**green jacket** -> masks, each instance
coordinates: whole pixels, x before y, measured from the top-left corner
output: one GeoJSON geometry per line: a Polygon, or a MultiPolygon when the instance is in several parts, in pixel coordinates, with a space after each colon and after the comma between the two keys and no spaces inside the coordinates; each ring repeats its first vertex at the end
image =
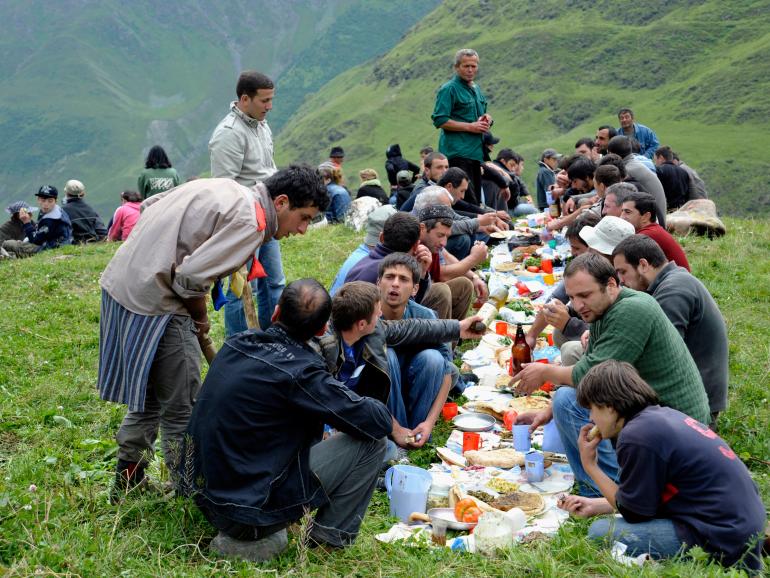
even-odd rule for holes
{"type": "Polygon", "coordinates": [[[682,412],[708,425],[710,417],[707,396],[697,367],[682,338],[653,297],[624,287],[617,299],[599,320],[591,324],[589,344],[585,354],[572,369],[573,384],[577,385],[590,368],[603,361],[610,359],[625,361],[633,365],[642,377],[657,393],[663,404],[682,412]]]}
{"type": "MultiPolygon", "coordinates": [[[[440,87],[437,94],[432,119],[435,127],[439,128],[449,120],[453,120],[470,123],[475,122],[487,111],[487,101],[477,84],[470,85],[455,75],[452,79],[440,87]]],[[[482,135],[476,133],[448,131],[441,129],[439,140],[439,151],[451,159],[456,157],[483,161],[483,148],[482,135]]]]}

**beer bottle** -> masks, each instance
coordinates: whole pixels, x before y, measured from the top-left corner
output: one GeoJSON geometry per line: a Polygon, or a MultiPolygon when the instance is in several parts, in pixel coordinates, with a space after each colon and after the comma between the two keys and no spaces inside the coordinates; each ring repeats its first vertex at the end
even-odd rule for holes
{"type": "Polygon", "coordinates": [[[515,338],[511,350],[511,375],[515,375],[523,369],[523,364],[531,362],[531,350],[526,341],[525,334],[524,335],[522,324],[518,322],[515,338]]]}

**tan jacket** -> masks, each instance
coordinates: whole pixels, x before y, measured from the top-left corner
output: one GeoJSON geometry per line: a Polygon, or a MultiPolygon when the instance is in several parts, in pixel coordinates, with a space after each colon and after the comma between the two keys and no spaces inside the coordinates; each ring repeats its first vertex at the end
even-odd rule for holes
{"type": "Polygon", "coordinates": [[[242,185],[249,187],[273,175],[277,170],[273,157],[272,133],[266,121],[259,121],[244,114],[233,101],[231,111],[219,124],[214,131],[209,144],[212,177],[230,178],[242,185]]]}
{"type": "Polygon", "coordinates": [[[277,230],[277,219],[274,207],[265,187],[260,183],[251,190],[229,179],[198,179],[147,199],[142,206],[142,214],[128,240],[119,248],[103,273],[99,284],[115,300],[128,310],[141,315],[188,314],[180,298],[192,298],[206,295],[215,281],[239,269],[263,242],[271,239],[277,230]],[[265,231],[258,231],[255,205],[258,201],[267,215],[265,231]]]}

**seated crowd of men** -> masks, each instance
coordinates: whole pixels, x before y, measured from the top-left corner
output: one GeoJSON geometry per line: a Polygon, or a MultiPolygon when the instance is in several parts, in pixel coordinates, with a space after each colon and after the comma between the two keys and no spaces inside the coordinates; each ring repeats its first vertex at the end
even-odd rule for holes
{"type": "MultiPolygon", "coordinates": [[[[728,401],[728,342],[724,320],[705,286],[691,274],[685,251],[664,228],[666,212],[696,195],[697,174],[674,165],[671,152],[625,108],[619,114],[621,129],[601,126],[594,141],[582,139],[569,159],[548,148],[541,157],[534,200],[520,177],[524,159],[509,148],[491,158],[497,139],[491,135],[489,114],[468,125],[447,119],[451,98],[441,87],[433,119],[447,153],[450,132],[468,130],[477,136],[483,162],[425,150],[422,173],[413,184],[398,146],[388,148],[389,196],[374,171],[363,173],[359,197],[373,197],[384,204],[369,214],[364,241],[345,261],[328,292],[314,279],[299,279],[285,286],[269,320],[260,317],[261,330],[231,331],[201,384],[201,350],[209,347],[208,293],[218,305],[235,300],[232,284],[225,299],[221,281],[246,266],[249,281],[269,275],[262,248],[288,235],[303,234],[319,213],[336,222],[350,200],[340,178],[342,148],[317,169],[292,164],[249,187],[230,178],[198,179],[147,199],[130,239],[117,250],[101,278],[99,392],[102,398],[129,406],[117,435],[119,448],[113,500],[148,484],[145,471],[160,429],[163,455],[178,489],[191,497],[218,533],[211,546],[218,554],[260,561],[271,559],[288,546],[287,526],[317,509],[308,529],[311,545],[338,549],[354,542],[384,463],[428,443],[447,396],[464,390],[472,376],[459,374],[452,354],[459,340],[481,338],[471,311],[488,297],[488,287],[476,270],[487,260],[489,234],[512,227],[512,219],[560,204],[560,213],[547,226],[565,231],[574,257],[526,337],[530,345],[549,324],[562,351],[561,365],[529,363],[512,379],[521,394],[530,394],[548,381],[559,385],[547,410],[519,415],[517,420],[534,428],[554,420],[579,490],[561,506],[580,516],[618,512],[646,537],[660,531],[659,520],[676,521],[677,535],[656,553],[671,556],[684,546],[700,545],[722,563],[757,567],[755,538],[764,526],[764,507],[746,469],[713,430],[728,401]],[[687,438],[694,470],[700,472],[714,448],[730,462],[718,475],[696,484],[686,467],[675,480],[666,474],[685,449],[673,438],[691,430],[712,445],[687,438]],[[639,448],[642,424],[660,427],[655,456],[639,448]],[[742,490],[742,501],[725,514],[722,505],[731,483],[742,490]],[[655,471],[631,480],[635,455],[656,466],[655,471]],[[597,440],[587,439],[593,421],[600,428],[597,440]],[[627,404],[624,391],[637,392],[627,404]]],[[[43,187],[38,232],[43,222],[58,217],[55,188],[43,187]]],[[[455,83],[469,82],[467,66],[479,63],[474,51],[458,52],[455,83]]],[[[37,246],[26,208],[18,213],[26,236],[37,246]]],[[[593,524],[592,536],[611,535],[618,528],[593,524]]]]}

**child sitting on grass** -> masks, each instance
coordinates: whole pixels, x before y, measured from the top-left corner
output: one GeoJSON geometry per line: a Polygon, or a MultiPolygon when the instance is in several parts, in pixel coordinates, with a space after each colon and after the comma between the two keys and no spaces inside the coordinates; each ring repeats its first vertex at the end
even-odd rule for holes
{"type": "Polygon", "coordinates": [[[594,366],[580,382],[577,392],[577,403],[589,409],[595,428],[590,423],[581,429],[578,443],[582,465],[601,491],[604,498],[588,498],[572,494],[561,501],[560,507],[578,516],[585,517],[619,512],[622,517],[609,516],[595,521],[588,530],[591,538],[617,540],[629,546],[626,553],[632,557],[648,552],[654,559],[671,557],[693,546],[699,546],[726,567],[740,563],[747,571],[761,570],[760,546],[767,513],[746,467],[724,441],[705,425],[676,410],[658,405],[658,396],[629,363],[609,360],[594,366]],[[615,439],[620,473],[619,484],[613,481],[598,467],[596,448],[602,439],[615,439]]]}

